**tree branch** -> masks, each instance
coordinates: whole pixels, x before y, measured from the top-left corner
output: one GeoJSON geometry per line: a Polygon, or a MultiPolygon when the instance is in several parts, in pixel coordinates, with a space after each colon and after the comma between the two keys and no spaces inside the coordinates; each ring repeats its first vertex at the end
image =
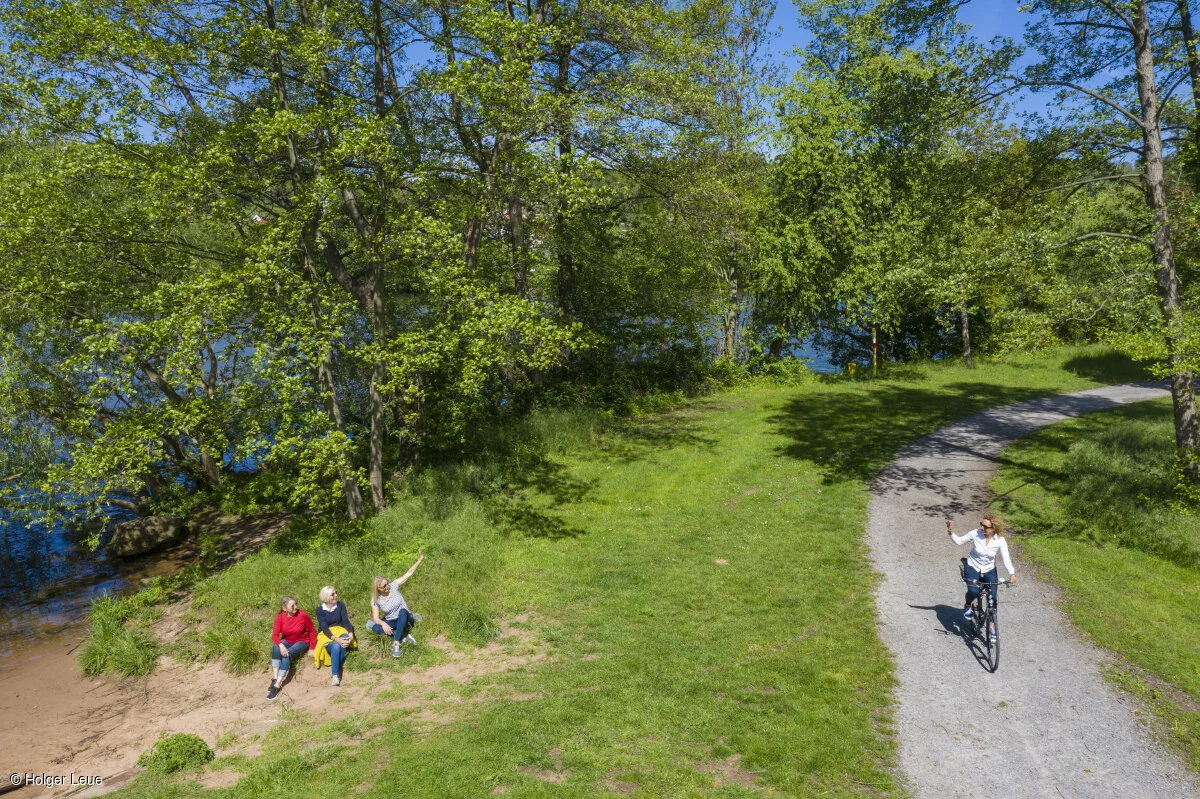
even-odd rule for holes
{"type": "Polygon", "coordinates": [[[1148,247],[1151,246],[1141,237],[1122,233],[1107,231],[1099,231],[1091,233],[1085,234],[1049,248],[1052,250],[1060,249],[1092,238],[1103,237],[1114,238],[1136,242],[1148,247]]]}
{"type": "Polygon", "coordinates": [[[1055,86],[1071,89],[1084,94],[1108,106],[1119,113],[1130,121],[1140,129],[1145,130],[1146,126],[1144,122],[1117,103],[1097,92],[1080,85],[1066,81],[1056,81],[1044,80],[1032,81],[1019,78],[1014,79],[1021,85],[1034,87],[1055,86]]]}

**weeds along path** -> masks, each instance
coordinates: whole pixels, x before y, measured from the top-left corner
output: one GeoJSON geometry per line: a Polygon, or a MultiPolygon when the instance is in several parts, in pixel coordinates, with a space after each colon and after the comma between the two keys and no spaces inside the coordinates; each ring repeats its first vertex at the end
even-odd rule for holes
{"type": "Polygon", "coordinates": [[[1102,672],[1106,654],[1081,638],[1059,609],[1057,590],[1035,578],[1016,555],[1019,586],[1000,593],[1001,660],[998,672],[990,675],[968,646],[961,611],[964,593],[957,566],[968,546],[956,547],[946,536],[943,518],[953,519],[957,533],[974,528],[988,501],[987,484],[1005,447],[1013,440],[1046,425],[1090,411],[1164,396],[1166,391],[1145,384],[1102,388],[1010,405],[978,414],[926,437],[905,449],[872,484],[867,534],[876,569],[884,576],[876,591],[882,638],[894,655],[898,680],[900,765],[915,792],[926,799],[1015,795],[1058,799],[1200,796],[1200,789],[1178,761],[1159,747],[1136,717],[1134,702],[1107,685],[1102,672]]]}

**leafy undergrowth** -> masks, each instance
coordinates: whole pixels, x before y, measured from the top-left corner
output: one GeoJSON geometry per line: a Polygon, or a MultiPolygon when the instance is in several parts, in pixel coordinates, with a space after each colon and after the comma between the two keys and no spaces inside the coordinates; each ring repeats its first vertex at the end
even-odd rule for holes
{"type": "MultiPolygon", "coordinates": [[[[789,387],[750,385],[652,416],[621,421],[580,414],[532,422],[508,440],[496,459],[430,470],[395,501],[389,512],[360,529],[288,536],[200,587],[195,598],[196,627],[223,620],[255,641],[265,642],[280,594],[291,594],[310,610],[322,584],[337,585],[360,629],[367,616],[367,592],[372,574],[399,575],[423,548],[428,558],[403,593],[425,617],[424,635],[440,633],[461,644],[481,643],[494,633],[496,620],[527,612],[539,619],[537,646],[548,658],[510,673],[479,677],[469,685],[476,701],[434,724],[414,711],[389,715],[377,730],[351,740],[298,718],[265,736],[258,757],[219,758],[213,767],[242,773],[226,795],[601,796],[617,792],[659,796],[837,796],[901,796],[891,725],[893,669],[865,608],[873,579],[862,552],[868,477],[908,441],[961,416],[1007,402],[1095,385],[1094,377],[1063,366],[1093,353],[1071,352],[967,368],[952,364],[897,369],[881,379],[833,379],[789,387]]],[[[142,776],[124,791],[133,796],[193,796],[205,789],[184,777],[142,776]]],[[[352,656],[348,668],[405,669],[386,658],[352,656]]]]}
{"type": "Polygon", "coordinates": [[[1116,653],[1131,666],[1112,671],[1113,680],[1141,698],[1160,720],[1165,736],[1182,752],[1193,771],[1200,772],[1200,612],[1200,514],[1175,498],[1172,469],[1174,437],[1169,399],[1097,413],[1055,425],[1008,448],[992,488],[1004,513],[1019,532],[1022,553],[1037,562],[1064,588],[1067,612],[1099,645],[1116,653]]]}

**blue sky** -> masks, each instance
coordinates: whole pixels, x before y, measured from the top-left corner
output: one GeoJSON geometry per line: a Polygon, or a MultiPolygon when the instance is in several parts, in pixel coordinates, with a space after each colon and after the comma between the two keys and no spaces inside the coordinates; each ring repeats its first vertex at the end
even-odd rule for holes
{"type": "MultiPolygon", "coordinates": [[[[1018,12],[1019,0],[971,0],[959,12],[960,19],[972,27],[972,34],[981,41],[987,42],[997,36],[1010,37],[1020,45],[1023,40],[1025,24],[1034,17],[1018,12]]],[[[789,69],[797,63],[789,55],[793,49],[804,44],[808,39],[807,33],[800,28],[795,7],[790,0],[779,0],[774,21],[779,28],[780,36],[775,42],[775,52],[789,69]]],[[[1015,113],[1040,111],[1045,102],[1052,99],[1052,94],[1035,95],[1025,92],[1018,95],[1010,95],[1009,100],[1015,113]]]]}
{"type": "MultiPolygon", "coordinates": [[[[981,40],[987,41],[997,35],[1010,37],[1019,42],[1022,38],[1025,24],[1032,17],[1018,13],[1018,0],[975,0],[966,4],[959,12],[960,18],[966,23],[972,26],[974,35],[981,40]]],[[[777,51],[781,56],[804,42],[805,37],[799,27],[795,6],[788,0],[779,0],[774,21],[781,27],[781,35],[777,43],[777,51]]]]}

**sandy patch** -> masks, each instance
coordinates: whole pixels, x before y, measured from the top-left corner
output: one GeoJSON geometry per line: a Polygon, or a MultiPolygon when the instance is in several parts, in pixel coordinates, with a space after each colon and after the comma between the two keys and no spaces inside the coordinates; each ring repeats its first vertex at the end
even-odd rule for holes
{"type": "MultiPolygon", "coordinates": [[[[527,655],[506,654],[511,644],[494,643],[470,652],[459,652],[443,639],[435,638],[421,644],[443,650],[446,662],[427,668],[411,667],[401,672],[355,670],[355,657],[348,662],[341,687],[331,687],[328,669],[314,670],[311,658],[305,656],[275,703],[264,699],[270,678],[266,669],[249,676],[232,676],[215,663],[192,667],[163,656],[154,672],[145,679],[84,678],[71,651],[78,641],[60,641],[21,651],[15,667],[0,675],[0,714],[8,723],[0,727],[0,764],[4,773],[31,772],[55,775],[95,775],[105,778],[102,791],[89,790],[87,796],[111,790],[138,773],[136,758],[165,731],[197,733],[213,747],[220,736],[236,735],[234,743],[219,750],[219,754],[242,753],[253,757],[260,749],[259,738],[295,711],[333,721],[356,713],[421,707],[445,692],[445,684],[463,685],[473,678],[515,669],[542,660],[545,656],[529,647],[527,655]]],[[[74,793],[72,787],[44,788],[31,786],[11,795],[18,797],[74,793]]],[[[532,643],[533,632],[502,625],[502,637],[516,636],[521,643],[532,643]]],[[[221,781],[240,777],[235,771],[206,771],[201,780],[221,781]]],[[[423,710],[417,721],[438,724],[445,711],[423,710]]],[[[167,613],[164,620],[169,633],[174,613],[167,613]]]]}

